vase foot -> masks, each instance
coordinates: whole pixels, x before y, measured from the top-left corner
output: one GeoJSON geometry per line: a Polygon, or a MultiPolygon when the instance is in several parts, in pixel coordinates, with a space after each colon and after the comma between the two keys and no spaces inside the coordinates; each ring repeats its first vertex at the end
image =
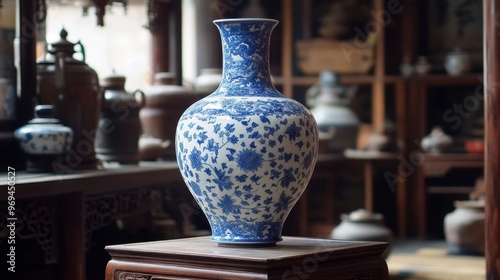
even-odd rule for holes
{"type": "Polygon", "coordinates": [[[233,242],[227,242],[229,243],[223,242],[218,242],[218,246],[222,247],[239,248],[257,248],[272,247],[276,246],[276,242],[264,243],[257,243],[251,242],[247,243],[233,242]]]}

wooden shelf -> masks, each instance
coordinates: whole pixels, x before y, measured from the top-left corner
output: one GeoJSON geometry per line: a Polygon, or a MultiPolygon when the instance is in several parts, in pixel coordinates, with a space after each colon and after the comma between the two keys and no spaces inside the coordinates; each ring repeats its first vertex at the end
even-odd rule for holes
{"type": "Polygon", "coordinates": [[[470,194],[475,189],[474,187],[466,186],[428,186],[426,190],[428,194],[470,194]]]}
{"type": "Polygon", "coordinates": [[[440,161],[438,162],[446,161],[450,161],[461,162],[466,161],[468,162],[473,161],[477,162],[485,160],[484,159],[484,155],[482,154],[455,153],[451,154],[442,153],[444,154],[425,154],[425,160],[426,162],[433,161],[440,161]]]}
{"type": "Polygon", "coordinates": [[[451,169],[458,168],[482,168],[484,165],[484,156],[481,154],[441,154],[437,155],[427,154],[423,165],[424,169],[424,173],[425,177],[442,177],[446,175],[451,169]]]}
{"type": "MultiPolygon", "coordinates": [[[[288,79],[281,76],[277,77],[273,77],[273,83],[276,85],[282,85],[286,83],[289,83],[295,86],[313,86],[319,82],[319,76],[295,76],[288,79]]],[[[354,84],[363,85],[371,85],[375,82],[376,77],[372,75],[341,75],[341,83],[348,85],[354,84]]],[[[389,84],[398,82],[402,82],[406,79],[401,76],[385,76],[383,82],[389,84]]]]}
{"type": "Polygon", "coordinates": [[[432,86],[471,86],[478,85],[483,83],[483,73],[472,73],[456,76],[452,76],[445,74],[433,74],[422,76],[412,76],[405,79],[409,80],[414,81],[423,85],[432,86]]]}
{"type": "MultiPolygon", "coordinates": [[[[99,193],[120,190],[137,187],[137,186],[160,185],[182,180],[176,162],[162,162],[154,163],[144,162],[137,165],[125,165],[92,170],[76,170],[72,173],[68,174],[38,173],[29,173],[22,171],[16,171],[15,177],[16,181],[16,199],[22,199],[46,196],[50,196],[81,192],[88,194],[91,193],[99,193]]],[[[0,189],[5,189],[8,187],[7,182],[7,172],[0,175],[0,189]]],[[[0,201],[7,200],[8,191],[0,191],[0,201]]]]}

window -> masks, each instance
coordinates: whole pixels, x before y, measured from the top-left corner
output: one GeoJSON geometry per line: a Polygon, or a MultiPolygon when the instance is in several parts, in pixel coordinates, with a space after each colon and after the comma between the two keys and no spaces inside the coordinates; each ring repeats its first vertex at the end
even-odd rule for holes
{"type": "MultiPolygon", "coordinates": [[[[98,26],[94,8],[90,7],[86,16],[82,15],[83,7],[75,4],[57,4],[51,1],[47,3],[48,9],[46,23],[45,36],[47,44],[57,41],[62,27],[68,31],[68,40],[75,43],[80,39],[85,49],[86,63],[95,70],[100,78],[112,73],[113,71],[126,77],[126,90],[132,91],[149,83],[150,71],[149,63],[150,59],[150,35],[148,30],[144,27],[147,23],[147,6],[146,1],[130,0],[126,10],[119,3],[107,7],[103,27],[98,26]]],[[[83,57],[78,53],[73,56],[78,60],[83,57]]]]}

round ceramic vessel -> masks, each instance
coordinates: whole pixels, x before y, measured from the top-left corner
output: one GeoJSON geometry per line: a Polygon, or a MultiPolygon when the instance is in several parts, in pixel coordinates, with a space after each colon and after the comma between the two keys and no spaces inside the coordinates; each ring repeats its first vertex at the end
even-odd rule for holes
{"type": "Polygon", "coordinates": [[[15,137],[25,153],[32,155],[58,155],[66,153],[69,149],[73,138],[73,133],[71,128],[61,125],[58,120],[53,118],[52,111],[52,106],[46,105],[38,105],[35,110],[35,119],[31,120],[28,124],[19,128],[15,132],[15,137]]]}
{"type": "Polygon", "coordinates": [[[444,225],[445,237],[448,247],[448,253],[453,254],[461,254],[484,255],[485,251],[485,222],[484,201],[474,201],[455,201],[455,210],[447,214],[444,219],[444,225]]]}
{"type": "Polygon", "coordinates": [[[261,246],[272,245],[282,240],[281,233],[284,222],[290,211],[305,189],[311,177],[317,157],[318,137],[317,125],[311,113],[301,103],[281,95],[272,85],[269,70],[268,59],[270,34],[278,21],[263,19],[215,20],[221,34],[224,55],[223,80],[215,92],[192,105],[182,116],[178,124],[176,134],[176,154],[181,173],[189,189],[207,217],[212,229],[212,240],[224,245],[241,246],[261,246]]]}
{"type": "Polygon", "coordinates": [[[331,234],[331,238],[334,239],[358,241],[376,241],[389,242],[388,246],[382,255],[385,259],[388,257],[392,249],[394,236],[390,229],[384,225],[384,218],[382,214],[376,213],[372,213],[363,209],[359,209],[352,212],[348,215],[344,213],[341,217],[342,222],[336,227],[334,229],[331,234]]]}
{"type": "Polygon", "coordinates": [[[472,62],[470,57],[467,53],[457,49],[455,51],[448,53],[445,59],[444,65],[446,70],[448,74],[454,76],[463,74],[471,72],[472,66],[472,62]]]}

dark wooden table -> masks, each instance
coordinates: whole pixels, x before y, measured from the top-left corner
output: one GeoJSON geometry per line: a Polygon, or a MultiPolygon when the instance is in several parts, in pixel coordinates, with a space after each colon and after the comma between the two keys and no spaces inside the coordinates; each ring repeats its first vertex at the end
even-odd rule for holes
{"type": "Polygon", "coordinates": [[[254,248],[240,248],[219,246],[208,237],[189,238],[151,242],[107,246],[106,249],[112,257],[106,268],[106,280],[138,279],[145,280],[218,279],[324,279],[332,280],[365,279],[369,280],[382,279],[388,279],[388,270],[386,262],[381,256],[388,244],[381,242],[359,242],[292,237],[286,237],[274,247],[254,248]]]}

